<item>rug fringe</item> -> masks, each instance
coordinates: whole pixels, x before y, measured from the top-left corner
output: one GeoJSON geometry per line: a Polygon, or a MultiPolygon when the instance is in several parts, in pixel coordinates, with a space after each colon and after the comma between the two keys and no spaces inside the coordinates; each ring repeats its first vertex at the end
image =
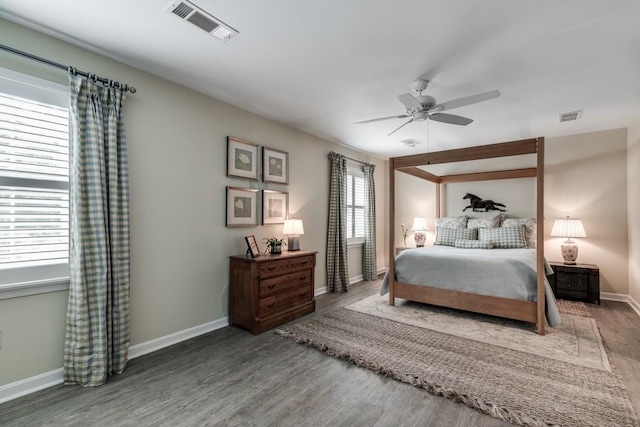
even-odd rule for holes
{"type": "Polygon", "coordinates": [[[402,375],[392,369],[387,368],[374,362],[370,362],[361,358],[356,357],[347,352],[336,351],[325,344],[317,342],[315,340],[300,337],[293,332],[282,329],[276,329],[276,333],[286,338],[291,339],[297,343],[303,344],[323,352],[332,357],[353,363],[357,366],[365,368],[381,375],[395,379],[413,386],[421,388],[432,394],[450,399],[457,402],[463,403],[468,406],[493,417],[514,424],[529,427],[541,427],[554,426],[555,424],[548,423],[534,418],[521,413],[497,406],[489,402],[485,402],[477,397],[461,394],[424,380],[418,376],[402,375]]]}

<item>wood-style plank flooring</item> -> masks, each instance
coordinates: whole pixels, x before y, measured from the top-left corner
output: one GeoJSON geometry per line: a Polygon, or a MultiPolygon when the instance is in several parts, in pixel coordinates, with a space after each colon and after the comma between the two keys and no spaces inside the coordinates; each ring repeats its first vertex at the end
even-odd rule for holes
{"type": "MultiPolygon", "coordinates": [[[[125,373],[112,379],[102,387],[90,388],[58,386],[0,405],[0,425],[5,426],[206,426],[498,426],[507,424],[462,405],[327,356],[317,351],[281,337],[271,331],[255,336],[235,327],[227,327],[130,361],[125,373]]],[[[602,306],[589,306],[599,323],[612,353],[613,361],[623,376],[637,413],[640,405],[640,318],[627,304],[604,301],[602,306]]],[[[312,316],[348,304],[377,292],[380,282],[363,283],[352,286],[348,293],[323,295],[317,298],[318,310],[312,316]]]]}

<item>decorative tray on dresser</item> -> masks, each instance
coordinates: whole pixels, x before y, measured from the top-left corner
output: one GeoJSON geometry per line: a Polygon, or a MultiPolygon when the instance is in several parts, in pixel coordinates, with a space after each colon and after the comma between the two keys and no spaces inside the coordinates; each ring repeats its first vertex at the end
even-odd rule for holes
{"type": "Polygon", "coordinates": [[[317,251],[285,251],[280,255],[261,255],[255,258],[248,258],[244,255],[230,256],[230,262],[229,324],[244,327],[255,335],[304,315],[315,311],[314,284],[314,270],[317,251]]]}

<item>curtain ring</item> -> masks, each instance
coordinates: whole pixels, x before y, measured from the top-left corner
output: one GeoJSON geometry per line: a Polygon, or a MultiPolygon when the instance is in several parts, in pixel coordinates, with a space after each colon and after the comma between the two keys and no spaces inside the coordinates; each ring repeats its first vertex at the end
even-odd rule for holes
{"type": "Polygon", "coordinates": [[[125,83],[125,84],[122,90],[124,91],[122,92],[126,92],[124,93],[128,92],[129,88],[129,85],[125,83]]]}

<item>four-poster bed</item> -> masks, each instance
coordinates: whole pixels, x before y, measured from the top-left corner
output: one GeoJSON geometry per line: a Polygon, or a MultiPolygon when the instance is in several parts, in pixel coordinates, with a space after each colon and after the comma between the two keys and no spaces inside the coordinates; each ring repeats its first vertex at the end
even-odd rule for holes
{"type": "Polygon", "coordinates": [[[399,157],[389,158],[390,201],[389,206],[389,269],[388,276],[389,304],[394,305],[397,298],[497,316],[534,323],[538,334],[545,335],[545,267],[543,234],[544,204],[544,137],[530,139],[399,157]],[[491,180],[521,178],[536,178],[536,218],[538,223],[536,239],[536,265],[537,283],[536,290],[537,298],[536,302],[484,295],[435,287],[396,282],[395,246],[395,171],[399,171],[436,183],[436,217],[440,217],[441,184],[491,180]],[[522,155],[537,154],[536,167],[454,175],[438,176],[417,167],[421,166],[522,155]]]}

